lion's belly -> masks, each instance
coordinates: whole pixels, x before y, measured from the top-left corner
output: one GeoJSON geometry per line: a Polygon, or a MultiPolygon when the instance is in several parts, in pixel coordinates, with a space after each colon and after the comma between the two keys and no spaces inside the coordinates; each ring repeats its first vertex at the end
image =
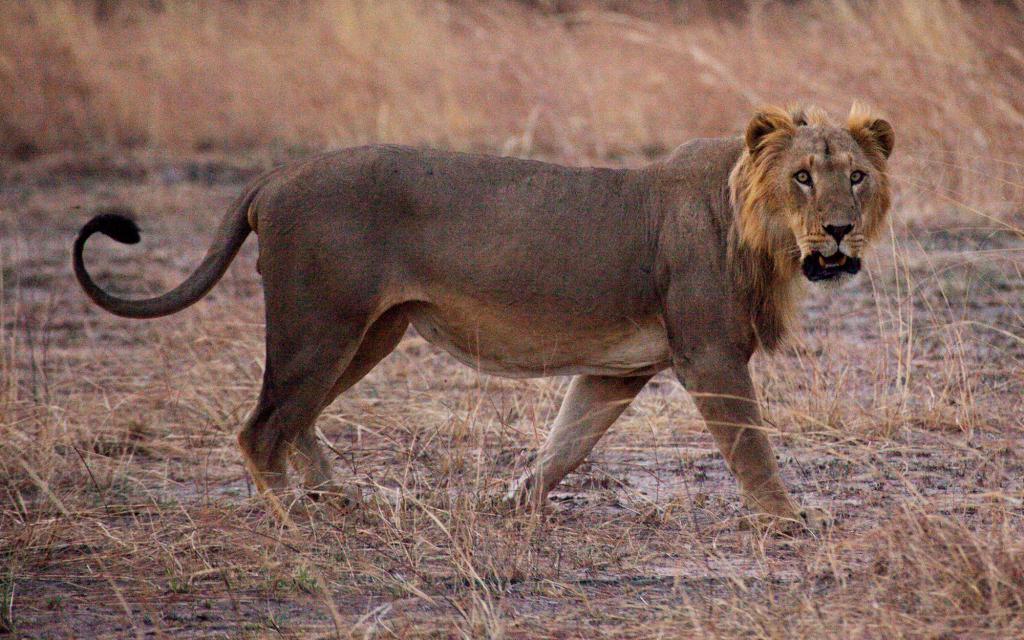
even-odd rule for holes
{"type": "Polygon", "coordinates": [[[461,362],[486,373],[510,377],[532,377],[582,374],[624,376],[654,373],[668,366],[670,359],[666,330],[659,318],[648,318],[636,321],[624,320],[619,322],[582,328],[572,325],[572,319],[539,321],[535,320],[518,321],[511,317],[500,318],[483,310],[471,313],[439,309],[431,305],[422,305],[409,310],[409,318],[419,334],[429,342],[444,349],[461,362]]]}

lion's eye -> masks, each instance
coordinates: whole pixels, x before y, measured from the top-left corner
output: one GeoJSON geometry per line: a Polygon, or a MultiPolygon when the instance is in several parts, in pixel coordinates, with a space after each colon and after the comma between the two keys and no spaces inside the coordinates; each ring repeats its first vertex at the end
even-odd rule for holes
{"type": "Polygon", "coordinates": [[[866,176],[864,172],[858,170],[851,173],[850,178],[851,184],[856,185],[862,182],[866,176]]]}
{"type": "Polygon", "coordinates": [[[810,186],[812,184],[812,180],[811,176],[809,172],[805,170],[801,170],[794,175],[794,179],[799,183],[806,186],[810,186]]]}

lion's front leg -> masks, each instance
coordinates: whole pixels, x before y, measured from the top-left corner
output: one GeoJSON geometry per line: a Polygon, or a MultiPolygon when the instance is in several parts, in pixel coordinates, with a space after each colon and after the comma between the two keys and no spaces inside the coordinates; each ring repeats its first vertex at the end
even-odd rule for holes
{"type": "Polygon", "coordinates": [[[792,500],[781,478],[773,450],[762,424],[759,407],[745,358],[739,355],[709,352],[698,358],[688,360],[675,366],[677,375],[692,397],[722,453],[729,468],[738,480],[745,503],[753,510],[772,516],[809,523],[808,515],[792,500]]]}

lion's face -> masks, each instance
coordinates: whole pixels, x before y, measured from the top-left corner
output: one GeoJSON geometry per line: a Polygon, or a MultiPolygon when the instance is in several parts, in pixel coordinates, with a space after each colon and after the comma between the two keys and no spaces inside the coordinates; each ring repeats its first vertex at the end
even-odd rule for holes
{"type": "Polygon", "coordinates": [[[855,107],[845,128],[829,122],[822,111],[811,109],[787,113],[773,108],[756,114],[747,130],[747,175],[740,212],[744,241],[796,261],[804,276],[812,282],[843,281],[860,271],[863,250],[867,243],[878,235],[889,206],[889,190],[885,163],[892,149],[894,137],[891,125],[855,107]]]}

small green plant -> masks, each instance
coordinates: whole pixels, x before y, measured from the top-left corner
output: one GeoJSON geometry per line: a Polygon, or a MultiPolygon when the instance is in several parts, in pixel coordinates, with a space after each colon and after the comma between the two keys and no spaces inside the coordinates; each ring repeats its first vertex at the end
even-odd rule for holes
{"type": "Polygon", "coordinates": [[[13,568],[9,568],[6,574],[0,580],[0,633],[12,633],[16,630],[13,614],[13,606],[15,587],[14,575],[13,568]]]}
{"type": "Polygon", "coordinates": [[[295,572],[292,579],[293,584],[296,589],[303,592],[311,594],[317,593],[320,589],[318,581],[310,572],[307,566],[301,565],[295,572]]]}
{"type": "Polygon", "coordinates": [[[168,572],[169,577],[168,580],[168,588],[172,593],[181,594],[189,593],[191,588],[190,580],[188,580],[172,574],[168,572]]]}

